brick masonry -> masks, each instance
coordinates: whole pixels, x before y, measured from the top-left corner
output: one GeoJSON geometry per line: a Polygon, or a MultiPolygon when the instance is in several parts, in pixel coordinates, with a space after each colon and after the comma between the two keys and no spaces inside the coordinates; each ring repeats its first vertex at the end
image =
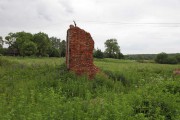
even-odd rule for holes
{"type": "Polygon", "coordinates": [[[100,70],[93,64],[93,56],[94,42],[90,34],[82,29],[78,28],[80,27],[75,27],[72,25],[70,25],[70,27],[67,31],[67,36],[66,43],[67,41],[66,52],[66,64],[68,69],[73,71],[77,74],[79,75],[86,74],[91,78],[100,70]]]}

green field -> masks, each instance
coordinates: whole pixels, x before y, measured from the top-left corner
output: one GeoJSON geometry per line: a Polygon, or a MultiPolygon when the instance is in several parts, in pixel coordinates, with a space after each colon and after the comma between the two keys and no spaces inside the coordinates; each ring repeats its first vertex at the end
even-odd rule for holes
{"type": "Polygon", "coordinates": [[[65,59],[63,58],[40,58],[6,57],[0,56],[0,120],[59,120],[57,119],[66,120],[180,120],[180,76],[173,76],[172,71],[177,68],[180,68],[180,65],[169,65],[152,63],[152,62],[141,63],[131,60],[101,59],[95,59],[94,63],[101,69],[102,73],[98,74],[94,79],[90,80],[84,75],[80,77],[66,70],[64,65],[65,59]]]}

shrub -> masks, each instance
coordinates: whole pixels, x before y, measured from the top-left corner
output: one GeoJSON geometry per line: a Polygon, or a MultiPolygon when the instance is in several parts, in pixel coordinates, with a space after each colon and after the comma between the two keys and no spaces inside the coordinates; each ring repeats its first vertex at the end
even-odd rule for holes
{"type": "Polygon", "coordinates": [[[180,63],[180,54],[176,54],[175,59],[176,57],[177,62],[180,63]]]}
{"type": "Polygon", "coordinates": [[[118,59],[124,59],[125,58],[123,54],[120,52],[118,54],[118,59]]]}
{"type": "Polygon", "coordinates": [[[60,57],[60,51],[58,49],[54,48],[50,48],[48,55],[49,53],[49,57],[60,57]]]}
{"type": "Polygon", "coordinates": [[[178,62],[176,58],[174,57],[168,57],[166,61],[167,64],[177,64],[178,62]]]}
{"type": "Polygon", "coordinates": [[[104,58],[104,53],[99,49],[97,49],[94,53],[93,57],[94,56],[96,58],[102,58],[100,59],[104,58]]]}
{"type": "Polygon", "coordinates": [[[179,59],[179,58],[178,54],[177,56],[169,57],[168,54],[167,54],[163,52],[159,54],[158,54],[155,59],[155,62],[162,64],[177,64],[179,59]]]}
{"type": "Polygon", "coordinates": [[[158,54],[155,59],[156,62],[162,64],[168,63],[167,62],[168,54],[167,54],[163,52],[159,54],[158,54]]]}

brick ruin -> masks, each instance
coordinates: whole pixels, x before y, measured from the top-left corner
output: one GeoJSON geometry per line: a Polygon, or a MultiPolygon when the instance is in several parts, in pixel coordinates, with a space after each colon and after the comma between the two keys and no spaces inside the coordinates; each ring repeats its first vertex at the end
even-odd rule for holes
{"type": "Polygon", "coordinates": [[[73,71],[77,74],[79,75],[86,74],[91,78],[100,70],[93,64],[93,56],[94,42],[90,34],[82,29],[76,26],[70,25],[70,27],[67,31],[66,48],[66,65],[68,69],[73,71]]]}

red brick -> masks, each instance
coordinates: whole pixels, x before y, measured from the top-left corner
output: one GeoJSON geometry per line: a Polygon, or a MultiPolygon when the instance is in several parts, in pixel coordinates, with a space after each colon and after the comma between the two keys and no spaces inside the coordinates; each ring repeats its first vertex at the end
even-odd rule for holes
{"type": "Polygon", "coordinates": [[[86,74],[91,78],[100,70],[93,64],[93,56],[94,42],[90,34],[82,29],[78,28],[80,27],[75,27],[72,25],[70,25],[70,27],[67,31],[67,37],[66,44],[67,42],[66,51],[66,64],[68,69],[73,71],[77,74],[79,75],[86,74]]]}

